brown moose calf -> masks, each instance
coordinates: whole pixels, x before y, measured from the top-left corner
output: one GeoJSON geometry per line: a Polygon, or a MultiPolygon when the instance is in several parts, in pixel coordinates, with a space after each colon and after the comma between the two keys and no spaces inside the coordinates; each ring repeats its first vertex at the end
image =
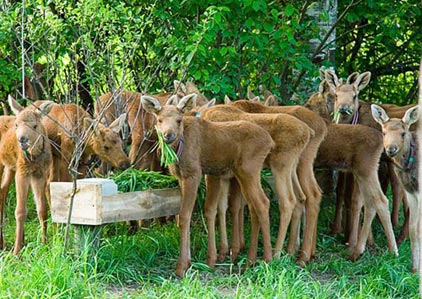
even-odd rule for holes
{"type": "Polygon", "coordinates": [[[413,136],[409,130],[410,126],[418,120],[418,106],[408,109],[402,119],[396,118],[390,118],[384,109],[377,105],[373,104],[371,106],[373,118],[381,125],[383,134],[383,143],[386,155],[391,158],[394,164],[396,172],[405,190],[409,206],[409,233],[411,245],[412,257],[412,271],[415,272],[420,269],[419,259],[421,236],[418,230],[419,217],[418,198],[420,195],[418,181],[418,149],[416,137],[416,132],[413,136]]]}
{"type": "Polygon", "coordinates": [[[38,216],[42,230],[42,242],[46,243],[47,217],[47,210],[45,192],[52,160],[52,155],[50,145],[44,127],[42,126],[41,119],[44,114],[48,113],[52,106],[53,102],[47,102],[41,105],[39,110],[35,110],[31,108],[25,109],[16,102],[13,98],[9,96],[9,105],[17,117],[3,116],[1,120],[0,153],[0,173],[2,173],[2,182],[0,190],[0,246],[3,247],[4,243],[2,232],[4,213],[4,208],[9,188],[13,178],[15,178],[16,192],[16,198],[17,202],[15,211],[16,223],[15,243],[13,253],[17,255],[23,246],[24,236],[24,224],[27,214],[26,203],[29,189],[31,186],[36,204],[38,216]]]}
{"type": "Polygon", "coordinates": [[[180,253],[176,269],[176,275],[183,276],[191,262],[190,243],[190,223],[198,188],[202,174],[207,174],[222,178],[235,177],[239,183],[242,193],[249,205],[252,225],[250,247],[248,253],[248,259],[252,263],[256,260],[259,230],[262,230],[264,249],[264,261],[270,261],[272,257],[269,222],[269,200],[262,189],[260,181],[260,173],[264,162],[269,153],[274,146],[274,142],[268,132],[259,126],[249,122],[243,121],[216,123],[190,116],[182,116],[195,106],[196,94],[186,95],[177,105],[177,97],[171,97],[163,107],[157,99],[147,96],[142,96],[142,106],[149,112],[154,114],[157,120],[157,129],[162,132],[164,141],[174,148],[178,148],[180,155],[177,163],[170,165],[170,172],[178,178],[182,196],[182,202],[179,215],[181,238],[180,253]]]}
{"type": "MultiPolygon", "coordinates": [[[[124,122],[125,114],[116,119],[108,126],[102,124],[97,121],[92,119],[88,112],[76,104],[54,104],[47,117],[43,118],[42,123],[46,130],[49,139],[53,147],[53,164],[51,176],[51,181],[71,181],[72,179],[68,169],[76,149],[76,144],[75,137],[80,138],[82,144],[80,162],[78,166],[78,172],[83,177],[87,171],[87,165],[92,155],[97,155],[101,160],[106,162],[117,168],[125,168],[129,167],[129,159],[123,150],[121,138],[119,134],[124,122]]],[[[36,106],[42,105],[42,101],[35,102],[36,106]]]]}

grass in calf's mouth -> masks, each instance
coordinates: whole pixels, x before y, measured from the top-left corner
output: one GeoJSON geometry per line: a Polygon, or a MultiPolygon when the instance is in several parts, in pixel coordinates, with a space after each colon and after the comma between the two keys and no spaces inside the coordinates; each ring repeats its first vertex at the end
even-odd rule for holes
{"type": "MultiPolygon", "coordinates": [[[[330,114],[333,115],[333,122],[337,124],[338,124],[340,120],[341,114],[338,109],[330,114]]],[[[349,108],[346,110],[346,114],[351,115],[353,114],[353,109],[349,108]]]]}
{"type": "Polygon", "coordinates": [[[158,139],[158,145],[161,153],[160,158],[160,164],[166,167],[177,162],[178,161],[178,157],[176,153],[172,147],[167,144],[164,140],[162,132],[156,127],[155,128],[157,133],[158,139]]]}

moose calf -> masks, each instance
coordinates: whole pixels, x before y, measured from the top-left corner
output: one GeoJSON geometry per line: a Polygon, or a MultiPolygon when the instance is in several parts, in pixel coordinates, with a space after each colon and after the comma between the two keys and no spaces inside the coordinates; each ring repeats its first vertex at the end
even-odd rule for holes
{"type": "Polygon", "coordinates": [[[416,133],[412,134],[409,129],[411,125],[418,120],[418,106],[413,107],[408,109],[402,119],[396,118],[390,118],[384,109],[377,105],[373,104],[371,106],[373,118],[381,125],[383,134],[383,143],[386,155],[391,158],[394,164],[396,172],[405,190],[409,204],[409,232],[412,255],[412,271],[416,272],[422,265],[419,265],[419,257],[421,236],[418,230],[419,217],[418,198],[420,196],[418,182],[418,158],[419,152],[416,133]]]}
{"type": "Polygon", "coordinates": [[[264,162],[269,153],[274,146],[274,142],[268,132],[259,126],[249,122],[243,121],[220,123],[215,123],[191,116],[184,116],[185,112],[190,111],[196,104],[196,94],[184,96],[178,104],[176,96],[171,97],[163,107],[158,100],[149,96],[142,96],[142,104],[145,110],[154,114],[157,120],[157,129],[162,132],[164,141],[171,146],[178,148],[179,156],[177,163],[170,165],[170,172],[178,178],[182,196],[182,201],[179,216],[180,230],[181,234],[180,253],[176,269],[176,274],[182,277],[190,264],[191,259],[190,246],[190,223],[198,188],[202,174],[207,174],[222,178],[235,177],[250,208],[252,225],[250,247],[248,253],[248,259],[252,263],[256,260],[259,230],[262,231],[264,250],[264,260],[269,262],[272,258],[272,251],[270,238],[269,215],[269,200],[261,187],[260,174],[264,162]]]}
{"type": "Polygon", "coordinates": [[[38,216],[42,230],[42,242],[46,243],[47,219],[47,210],[45,192],[48,181],[49,172],[52,161],[51,147],[46,136],[46,132],[41,122],[43,115],[47,114],[52,107],[53,103],[49,102],[43,103],[37,111],[29,107],[24,108],[15,101],[10,95],[8,101],[16,117],[3,116],[1,120],[0,141],[0,172],[2,175],[2,181],[0,189],[0,247],[4,246],[3,234],[2,233],[4,213],[4,208],[9,188],[13,178],[15,178],[17,204],[15,212],[16,224],[15,243],[13,253],[18,254],[23,246],[24,238],[24,223],[27,216],[27,212],[26,203],[28,195],[29,187],[31,187],[34,195],[38,216]]]}

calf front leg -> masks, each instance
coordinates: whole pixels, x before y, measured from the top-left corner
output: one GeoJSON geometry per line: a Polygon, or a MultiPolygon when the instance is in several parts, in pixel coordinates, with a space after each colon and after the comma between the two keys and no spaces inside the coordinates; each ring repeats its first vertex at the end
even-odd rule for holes
{"type": "Polygon", "coordinates": [[[17,200],[15,212],[16,226],[15,238],[15,242],[13,254],[16,255],[19,253],[23,246],[24,240],[24,223],[26,219],[27,215],[27,209],[26,204],[30,182],[29,183],[29,178],[22,175],[17,172],[15,176],[16,190],[16,198],[17,200]]]}
{"type": "Polygon", "coordinates": [[[181,190],[182,200],[179,215],[180,243],[180,252],[175,272],[178,277],[183,276],[191,264],[190,237],[190,226],[191,218],[197,194],[197,190],[199,185],[200,179],[200,173],[198,175],[180,178],[179,183],[181,190]]]}
{"type": "Polygon", "coordinates": [[[4,218],[6,202],[8,193],[10,186],[11,183],[14,177],[14,172],[9,169],[2,166],[1,165],[0,170],[2,175],[2,179],[0,189],[0,249],[3,249],[5,246],[5,241],[3,235],[3,230],[4,218]]]}
{"type": "Polygon", "coordinates": [[[36,203],[37,213],[41,228],[42,228],[42,243],[46,244],[47,228],[47,210],[45,192],[44,192],[46,188],[47,183],[45,178],[38,178],[32,177],[31,180],[31,186],[33,191],[35,203],[36,203]]]}

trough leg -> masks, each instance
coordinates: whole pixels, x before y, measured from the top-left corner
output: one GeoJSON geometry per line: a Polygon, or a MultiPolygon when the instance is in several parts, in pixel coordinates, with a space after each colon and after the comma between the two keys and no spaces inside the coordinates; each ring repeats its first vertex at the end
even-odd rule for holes
{"type": "Polygon", "coordinates": [[[74,230],[75,242],[74,246],[80,256],[82,254],[87,254],[88,258],[94,258],[97,254],[100,246],[100,242],[102,234],[103,229],[103,225],[73,225],[74,230]]]}

